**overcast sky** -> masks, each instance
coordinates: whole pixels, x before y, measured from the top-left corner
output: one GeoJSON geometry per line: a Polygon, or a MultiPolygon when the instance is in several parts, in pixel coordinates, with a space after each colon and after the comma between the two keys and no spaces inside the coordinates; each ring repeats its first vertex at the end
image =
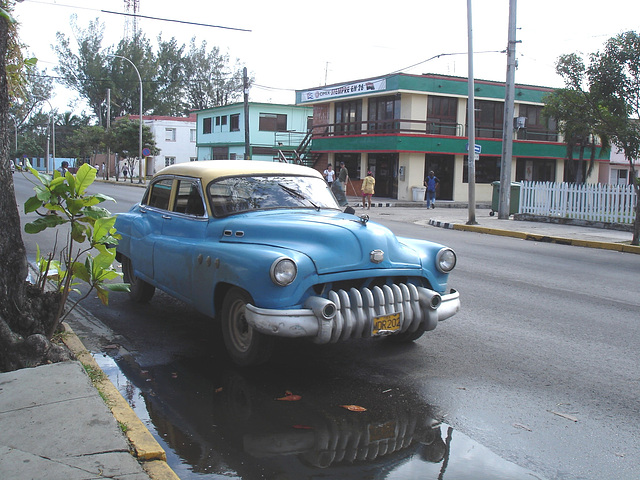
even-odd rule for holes
{"type": "MultiPolygon", "coordinates": [[[[468,72],[467,0],[395,0],[388,2],[269,0],[222,1],[202,0],[139,0],[139,15],[226,27],[218,28],[140,18],[137,25],[154,46],[159,33],[167,40],[174,36],[180,44],[188,44],[193,36],[199,45],[204,39],[210,47],[217,46],[233,60],[238,59],[256,79],[250,94],[251,101],[294,103],[296,90],[378,76],[402,70],[406,73],[438,73],[466,77],[468,72]]],[[[554,66],[558,55],[577,52],[585,55],[600,50],[607,39],[628,30],[640,30],[640,0],[518,0],[516,13],[518,32],[516,83],[557,87],[562,86],[562,81],[555,73],[554,66]]],[[[39,60],[39,66],[52,74],[58,60],[51,46],[56,43],[55,32],[60,31],[71,37],[70,17],[75,14],[79,25],[85,29],[90,21],[99,18],[106,26],[104,46],[116,45],[124,34],[127,20],[131,28],[133,19],[124,15],[126,0],[25,0],[16,6],[15,14],[20,22],[20,38],[39,60]]],[[[509,0],[472,0],[474,63],[475,79],[506,81],[506,55],[501,53],[507,46],[509,0]]],[[[58,87],[53,104],[64,111],[71,94],[58,87]]]]}

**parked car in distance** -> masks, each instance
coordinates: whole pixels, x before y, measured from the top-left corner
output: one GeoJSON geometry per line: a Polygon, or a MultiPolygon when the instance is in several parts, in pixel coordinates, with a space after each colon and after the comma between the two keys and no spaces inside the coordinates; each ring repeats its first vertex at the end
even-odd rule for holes
{"type": "Polygon", "coordinates": [[[390,341],[411,342],[460,310],[459,293],[452,289],[447,292],[448,277],[457,260],[452,249],[428,241],[396,237],[388,228],[355,214],[353,209],[341,210],[321,174],[314,169],[294,164],[258,161],[213,160],[172,165],[158,172],[151,180],[140,202],[116,218],[116,228],[122,237],[116,250],[133,300],[148,303],[157,287],[220,322],[225,345],[231,358],[239,365],[256,365],[269,359],[276,337],[304,338],[320,344],[359,338],[387,337],[390,341]]]}

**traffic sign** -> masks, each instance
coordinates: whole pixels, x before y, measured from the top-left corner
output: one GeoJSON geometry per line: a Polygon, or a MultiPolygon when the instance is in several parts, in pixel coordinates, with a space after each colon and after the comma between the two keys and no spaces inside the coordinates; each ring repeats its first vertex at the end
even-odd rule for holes
{"type": "Polygon", "coordinates": [[[151,153],[149,148],[144,148],[142,151],[143,156],[150,156],[151,153]]]}
{"type": "MultiPolygon", "coordinates": [[[[474,147],[474,153],[478,155],[479,154],[481,153],[481,145],[477,144],[475,144],[474,147]]],[[[467,143],[466,146],[466,151],[469,151],[469,143],[467,143]]]]}

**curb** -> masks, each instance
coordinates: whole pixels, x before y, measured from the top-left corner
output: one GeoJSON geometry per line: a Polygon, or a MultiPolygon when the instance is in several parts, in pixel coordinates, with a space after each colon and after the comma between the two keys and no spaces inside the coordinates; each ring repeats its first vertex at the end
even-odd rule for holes
{"type": "Polygon", "coordinates": [[[543,235],[509,230],[505,230],[464,224],[448,223],[435,220],[430,220],[429,225],[443,228],[502,236],[540,242],[584,247],[609,250],[625,253],[640,254],[640,246],[634,246],[626,244],[573,239],[569,238],[543,235]]]}
{"type": "MultiPolygon", "coordinates": [[[[166,453],[132,409],[104,372],[97,381],[92,382],[101,395],[117,422],[127,427],[125,434],[132,448],[132,452],[152,480],[180,480],[166,462],[166,453]]],[[[62,340],[84,366],[98,372],[102,372],[98,364],[68,324],[63,323],[65,330],[62,340]]]]}

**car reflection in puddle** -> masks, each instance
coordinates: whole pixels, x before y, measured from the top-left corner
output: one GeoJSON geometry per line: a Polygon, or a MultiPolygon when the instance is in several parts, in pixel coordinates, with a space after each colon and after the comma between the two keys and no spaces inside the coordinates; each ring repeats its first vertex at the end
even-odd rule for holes
{"type": "Polygon", "coordinates": [[[182,480],[194,478],[291,479],[430,479],[478,479],[531,479],[540,477],[503,459],[435,418],[433,411],[416,394],[401,387],[363,383],[342,375],[338,378],[317,369],[286,373],[267,368],[245,371],[229,367],[212,371],[206,359],[184,359],[171,364],[140,369],[131,358],[96,355],[97,361],[166,451],[169,464],[182,480]],[[365,411],[350,411],[345,405],[361,406],[365,411]]]}

